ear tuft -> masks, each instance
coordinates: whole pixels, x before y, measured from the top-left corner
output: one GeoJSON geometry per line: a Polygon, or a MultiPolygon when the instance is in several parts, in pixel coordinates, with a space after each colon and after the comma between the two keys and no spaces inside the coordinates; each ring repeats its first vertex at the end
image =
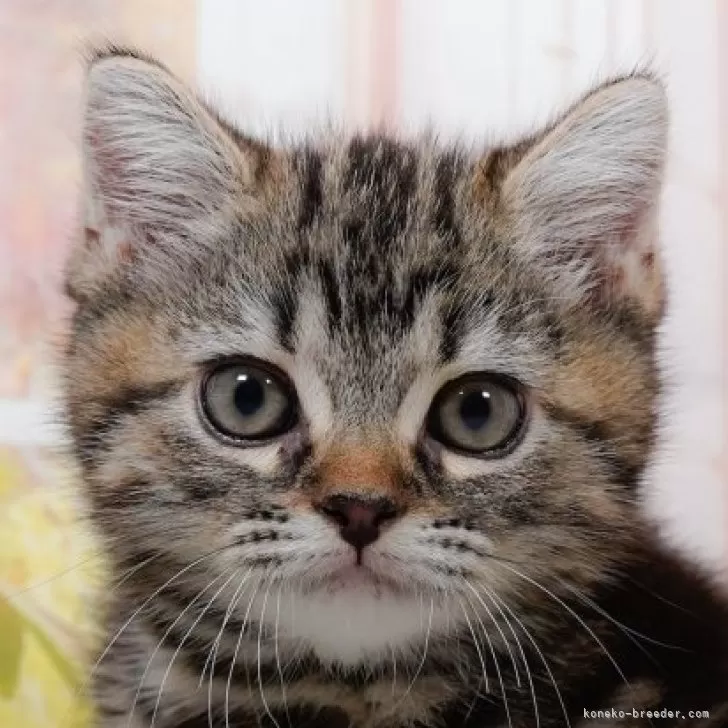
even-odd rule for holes
{"type": "Polygon", "coordinates": [[[638,73],[606,82],[583,97],[543,133],[536,137],[503,181],[500,194],[519,252],[542,267],[572,298],[589,294],[606,303],[625,296],[636,300],[649,311],[657,314],[662,308],[662,288],[657,249],[656,219],[666,154],[668,113],[664,86],[649,73],[638,73]]]}

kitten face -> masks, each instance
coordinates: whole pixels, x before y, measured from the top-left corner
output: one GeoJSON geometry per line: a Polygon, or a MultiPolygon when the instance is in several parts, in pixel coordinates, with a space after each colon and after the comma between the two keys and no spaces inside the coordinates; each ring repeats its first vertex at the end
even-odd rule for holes
{"type": "Polygon", "coordinates": [[[78,305],[68,357],[68,398],[71,426],[97,520],[118,563],[129,566],[153,556],[161,565],[147,584],[159,587],[181,569],[199,586],[239,574],[224,588],[234,611],[268,625],[326,662],[353,665],[421,651],[423,642],[465,628],[469,619],[495,619],[508,604],[537,603],[570,584],[586,585],[603,576],[628,544],[635,506],[635,487],[651,446],[657,388],[653,338],[663,304],[653,225],[664,151],[665,104],[660,86],[648,76],[619,79],[593,92],[542,133],[511,147],[478,152],[380,136],[333,137],[284,149],[270,149],[231,130],[160,67],[137,58],[100,58],[91,69],[85,135],[88,186],[86,235],[71,261],[68,286],[78,305]]]}

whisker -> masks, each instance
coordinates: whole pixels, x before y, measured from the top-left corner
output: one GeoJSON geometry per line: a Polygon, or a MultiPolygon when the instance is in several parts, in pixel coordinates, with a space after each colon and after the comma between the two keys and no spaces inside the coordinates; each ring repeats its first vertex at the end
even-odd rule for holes
{"type": "Polygon", "coordinates": [[[431,634],[432,623],[434,611],[434,598],[431,597],[427,632],[426,630],[423,650],[423,654],[419,664],[405,692],[391,712],[395,713],[398,706],[408,697],[416,682],[425,664],[429,647],[429,641],[431,634]]]}
{"type": "Polygon", "coordinates": [[[515,640],[521,656],[524,665],[534,707],[534,712],[536,723],[536,728],[540,727],[540,718],[537,699],[533,679],[527,658],[521,642],[512,624],[499,605],[494,599],[493,595],[485,585],[480,585],[484,592],[496,608],[508,627],[515,640]]]}
{"type": "Polygon", "coordinates": [[[163,675],[162,679],[153,711],[151,724],[150,728],[154,728],[155,721],[160,705],[165,684],[175,661],[187,640],[217,598],[240,571],[235,570],[225,581],[212,596],[200,613],[195,619],[176,648],[163,675]]]}
{"type": "Polygon", "coordinates": [[[99,552],[91,555],[77,562],[73,565],[51,576],[29,585],[22,588],[9,594],[8,597],[11,600],[16,597],[20,597],[28,592],[46,585],[56,580],[97,559],[103,558],[103,553],[99,552]]]}
{"type": "Polygon", "coordinates": [[[263,624],[265,616],[265,611],[273,581],[272,574],[269,580],[269,584],[264,595],[258,627],[257,650],[257,681],[262,703],[265,711],[275,726],[275,728],[282,728],[273,715],[268,704],[263,687],[262,680],[261,645],[263,628],[263,624]]]}
{"type": "Polygon", "coordinates": [[[501,628],[488,607],[474,588],[467,579],[463,579],[465,585],[470,589],[485,611],[487,615],[498,631],[502,639],[510,657],[514,670],[517,687],[521,688],[521,681],[516,659],[511,649],[510,644],[501,628]]]}
{"type": "Polygon", "coordinates": [[[478,640],[464,604],[462,600],[458,598],[467,625],[473,638],[474,643],[480,662],[485,685],[485,689],[486,693],[490,693],[489,680],[487,673],[485,661],[482,652],[479,640],[478,640]]]}
{"type": "Polygon", "coordinates": [[[214,578],[201,590],[194,597],[168,626],[157,643],[150,655],[140,678],[130,710],[127,722],[127,726],[131,726],[131,721],[147,676],[150,668],[156,656],[164,643],[174,628],[184,616],[204,595],[210,588],[224,576],[224,572],[214,578]]]}
{"type": "Polygon", "coordinates": [[[144,609],[166,588],[181,576],[189,571],[203,561],[230,547],[226,544],[225,546],[217,548],[196,559],[183,568],[178,571],[151,594],[132,614],[122,626],[115,634],[92,667],[87,682],[89,682],[113,645],[114,645],[121,635],[144,609]]]}
{"type": "Polygon", "coordinates": [[[495,650],[489,635],[481,619],[476,610],[473,611],[486,638],[493,659],[496,672],[501,688],[504,707],[508,721],[508,725],[512,728],[512,720],[507,697],[507,693],[495,650]]]}
{"type": "Polygon", "coordinates": [[[282,582],[279,586],[276,602],[276,615],[274,637],[274,649],[276,666],[280,681],[281,687],[281,695],[288,724],[291,726],[291,720],[287,703],[286,686],[280,658],[279,641],[280,609],[283,585],[282,582]]]}
{"type": "Polygon", "coordinates": [[[148,557],[126,570],[112,586],[112,590],[118,589],[140,570],[152,562],[155,561],[163,556],[162,552],[158,552],[148,557]]]}
{"type": "Polygon", "coordinates": [[[523,623],[504,601],[493,592],[491,592],[491,598],[495,601],[500,603],[521,628],[526,636],[529,640],[536,651],[554,687],[558,699],[568,728],[571,728],[568,713],[560,690],[549,665],[533,636],[523,623]]]}
{"type": "Polygon", "coordinates": [[[599,605],[582,592],[574,587],[563,581],[562,585],[570,591],[579,599],[610,621],[622,631],[635,644],[649,657],[654,660],[653,656],[634,638],[637,637],[655,645],[669,649],[690,653],[692,651],[687,648],[681,646],[663,642],[650,637],[628,626],[614,618],[599,605]]]}
{"type": "Polygon", "coordinates": [[[396,688],[397,668],[397,662],[396,651],[393,646],[390,645],[390,649],[392,661],[392,684],[391,693],[394,697],[396,688]]]}
{"type": "Polygon", "coordinates": [[[203,684],[208,667],[213,671],[222,638],[228,621],[238,602],[240,595],[249,575],[252,571],[252,566],[241,579],[232,596],[229,604],[226,610],[220,627],[212,644],[202,669],[200,679],[198,683],[198,689],[203,684]]]}
{"type": "Polygon", "coordinates": [[[262,576],[258,581],[251,595],[239,633],[232,661],[229,669],[225,692],[225,728],[230,728],[229,717],[230,692],[236,663],[244,634],[252,606],[259,589],[262,581],[262,576]]]}
{"type": "MultiPolygon", "coordinates": [[[[210,665],[210,674],[208,682],[207,700],[208,706],[207,714],[208,720],[208,728],[213,728],[212,719],[212,693],[214,682],[214,671],[220,644],[223,637],[226,625],[232,613],[236,608],[242,596],[243,589],[252,571],[252,566],[242,578],[233,596],[226,612],[219,632],[208,656],[208,660],[212,654],[212,661],[210,665]]],[[[205,667],[203,665],[203,677],[205,667]]],[[[207,666],[207,659],[205,664],[207,666]]],[[[200,683],[202,683],[202,676],[200,683]]]]}
{"type": "MultiPolygon", "coordinates": [[[[611,663],[622,680],[623,680],[629,689],[633,688],[616,661],[600,639],[581,617],[565,602],[548,589],[518,570],[505,564],[501,563],[500,565],[539,589],[550,597],[576,619],[602,650],[611,663]]],[[[496,563],[499,561],[495,559],[496,563]]]]}
{"type": "Polygon", "coordinates": [[[672,601],[652,590],[641,582],[631,577],[627,578],[639,588],[663,603],[680,611],[693,618],[697,618],[697,615],[692,611],[687,608],[672,601]]]}
{"type": "MultiPolygon", "coordinates": [[[[46,585],[71,573],[77,569],[96,560],[102,560],[106,558],[106,553],[104,547],[87,556],[74,564],[52,575],[32,584],[30,584],[8,595],[10,599],[23,596],[26,593],[46,585]]],[[[107,591],[112,591],[116,589],[134,573],[150,562],[160,557],[161,553],[145,559],[141,564],[136,564],[132,567],[123,575],[119,582],[110,586],[107,591]]]]}

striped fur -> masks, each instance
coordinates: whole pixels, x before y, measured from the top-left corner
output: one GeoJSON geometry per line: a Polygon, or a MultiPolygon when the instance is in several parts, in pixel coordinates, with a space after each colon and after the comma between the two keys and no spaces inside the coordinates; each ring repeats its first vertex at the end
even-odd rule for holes
{"type": "MultiPolygon", "coordinates": [[[[513,146],[476,150],[374,134],[349,137],[333,134],[278,150],[246,138],[193,96],[157,62],[112,48],[91,61],[84,135],[87,174],[86,229],[69,262],[68,289],[77,304],[66,360],[67,416],[94,517],[122,583],[108,594],[106,646],[93,677],[102,728],[192,728],[213,725],[342,728],[593,726],[583,710],[612,708],[710,710],[713,719],[660,721],[661,725],[728,726],[726,608],[701,576],[661,545],[638,510],[639,482],[654,442],[659,385],[655,364],[655,333],[665,303],[654,224],[665,152],[666,105],[660,84],[647,73],[612,80],[589,93],[545,130],[513,146]],[[519,380],[528,391],[529,421],[521,445],[500,460],[465,457],[423,436],[423,424],[434,395],[447,382],[472,371],[496,372],[519,380]],[[221,357],[255,356],[283,370],[296,388],[303,422],[277,441],[242,447],[215,436],[204,423],[198,401],[201,377],[221,357]],[[351,549],[314,507],[318,498],[342,485],[391,497],[401,513],[363,553],[368,577],[354,566],[351,549]]],[[[606,725],[651,725],[648,719],[628,717],[606,725]]]]}

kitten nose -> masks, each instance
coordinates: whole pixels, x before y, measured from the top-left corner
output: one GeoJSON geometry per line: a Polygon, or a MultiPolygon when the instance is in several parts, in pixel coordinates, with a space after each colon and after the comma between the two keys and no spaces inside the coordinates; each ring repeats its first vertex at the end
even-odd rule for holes
{"type": "Polygon", "coordinates": [[[354,494],[339,494],[330,495],[318,505],[318,509],[331,520],[340,526],[340,534],[343,540],[352,545],[357,551],[359,555],[365,547],[377,540],[380,533],[380,525],[386,521],[395,519],[399,514],[399,510],[393,501],[387,497],[367,498],[354,494]]]}

